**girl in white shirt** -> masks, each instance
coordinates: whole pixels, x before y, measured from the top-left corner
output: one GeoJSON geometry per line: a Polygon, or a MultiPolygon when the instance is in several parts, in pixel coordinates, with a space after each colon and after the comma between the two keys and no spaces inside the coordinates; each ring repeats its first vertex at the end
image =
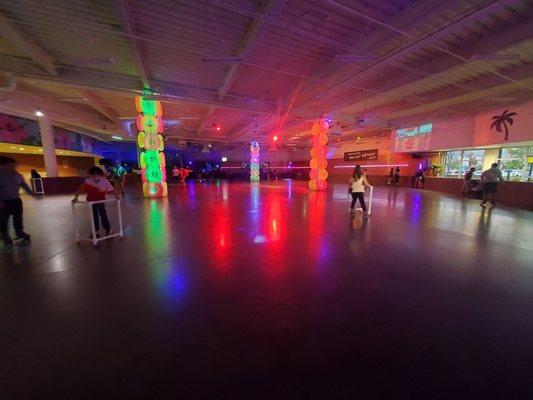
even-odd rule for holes
{"type": "Polygon", "coordinates": [[[361,207],[363,211],[363,217],[367,219],[368,215],[367,210],[364,198],[365,187],[371,187],[365,175],[364,175],[360,165],[357,165],[354,170],[352,177],[350,179],[349,183],[351,191],[352,199],[350,210],[353,215],[355,213],[354,208],[357,200],[359,200],[361,207]]]}

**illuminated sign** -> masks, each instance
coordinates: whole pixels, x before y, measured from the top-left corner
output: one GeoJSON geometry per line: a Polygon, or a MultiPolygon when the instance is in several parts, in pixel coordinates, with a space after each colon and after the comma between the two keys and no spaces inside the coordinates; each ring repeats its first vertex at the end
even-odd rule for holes
{"type": "Polygon", "coordinates": [[[432,122],[418,126],[396,129],[394,132],[394,152],[411,152],[428,150],[432,131],[432,122]]]}
{"type": "Polygon", "coordinates": [[[372,150],[353,151],[344,153],[344,161],[351,161],[372,160],[377,160],[378,156],[378,149],[370,149],[372,150]]]}

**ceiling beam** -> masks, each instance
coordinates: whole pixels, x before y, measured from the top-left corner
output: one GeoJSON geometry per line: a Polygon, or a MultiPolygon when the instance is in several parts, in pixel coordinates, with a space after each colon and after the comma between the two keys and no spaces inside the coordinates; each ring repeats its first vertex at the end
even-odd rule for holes
{"type": "MultiPolygon", "coordinates": [[[[479,66],[491,64],[488,62],[478,61],[467,64],[455,58],[448,58],[429,60],[422,66],[424,70],[418,68],[414,75],[400,74],[387,80],[380,94],[366,98],[340,108],[341,112],[356,114],[360,113],[364,109],[368,110],[385,105],[402,97],[406,97],[412,94],[419,95],[427,91],[431,91],[431,85],[439,82],[442,84],[451,85],[456,92],[471,90],[470,83],[453,83],[452,75],[465,68],[474,68],[484,72],[479,66]]],[[[504,32],[497,32],[480,40],[453,51],[465,58],[469,58],[474,54],[495,54],[499,52],[508,50],[513,53],[520,44],[527,43],[533,43],[531,36],[532,17],[504,32]]],[[[512,80],[513,78],[512,71],[514,67],[512,64],[498,63],[500,71],[512,80]]],[[[490,76],[498,83],[502,83],[503,79],[495,74],[490,76]]]]}
{"type": "MultiPolygon", "coordinates": [[[[258,18],[253,21],[249,27],[243,40],[235,56],[243,58],[244,61],[257,42],[264,27],[265,23],[264,19],[258,18]]],[[[237,62],[230,65],[230,66],[224,77],[223,81],[218,90],[219,96],[221,99],[228,93],[236,78],[236,73],[240,66],[237,62]]],[[[261,10],[261,16],[268,16],[274,8],[279,4],[278,0],[266,0],[261,10]]]]}
{"type": "Polygon", "coordinates": [[[42,112],[47,113],[55,125],[63,124],[78,129],[72,129],[81,133],[88,131],[108,135],[115,134],[118,132],[126,133],[120,124],[112,123],[103,124],[101,118],[94,113],[75,105],[48,98],[40,94],[36,94],[16,92],[12,92],[4,96],[6,103],[0,103],[0,111],[10,114],[18,115],[35,120],[34,112],[39,108],[42,112]]]}
{"type": "Polygon", "coordinates": [[[213,113],[214,109],[214,106],[210,106],[207,112],[204,116],[200,125],[196,132],[196,134],[197,136],[201,134],[205,128],[208,122],[209,118],[213,113]]]}
{"type": "Polygon", "coordinates": [[[114,7],[117,13],[118,19],[130,44],[133,54],[134,59],[138,72],[140,78],[145,89],[151,89],[148,70],[146,65],[141,45],[135,37],[135,31],[131,14],[131,11],[127,0],[113,0],[114,7]]]}
{"type": "Polygon", "coordinates": [[[208,3],[229,11],[251,18],[262,20],[268,24],[309,39],[315,42],[324,44],[334,48],[348,50],[350,46],[337,41],[328,39],[322,35],[313,33],[314,32],[308,30],[299,28],[293,24],[292,24],[271,16],[263,14],[259,12],[245,8],[240,5],[227,0],[209,0],[208,3]]]}
{"type": "MultiPolygon", "coordinates": [[[[383,117],[389,120],[393,120],[423,113],[428,113],[443,108],[476,102],[498,96],[505,96],[512,95],[512,93],[523,89],[515,83],[507,83],[505,84],[482,89],[476,92],[464,94],[454,97],[444,99],[440,101],[433,102],[428,104],[412,108],[391,113],[383,117]]],[[[518,82],[520,83],[533,86],[533,78],[527,78],[518,82]]]]}
{"type": "Polygon", "coordinates": [[[110,106],[105,103],[98,95],[89,90],[83,89],[78,89],[79,94],[86,99],[93,108],[106,117],[109,121],[113,122],[117,122],[119,117],[118,113],[110,106]]]}
{"type": "MultiPolygon", "coordinates": [[[[259,18],[252,21],[238,50],[234,56],[243,58],[245,60],[250,52],[254,47],[257,42],[264,27],[264,20],[259,18]]],[[[240,64],[234,62],[228,69],[218,90],[218,95],[219,99],[223,99],[228,93],[235,81],[240,64]]],[[[280,4],[278,0],[267,0],[264,4],[261,10],[261,15],[266,16],[280,4]]],[[[211,106],[202,121],[195,135],[200,135],[203,131],[208,123],[209,117],[213,114],[214,106],[211,106]]]]}
{"type": "Polygon", "coordinates": [[[54,63],[54,59],[37,44],[25,35],[21,30],[8,20],[8,18],[0,11],[0,36],[11,44],[15,46],[16,49],[27,56],[43,69],[52,75],[56,76],[57,72],[54,63]]]}
{"type": "MultiPolygon", "coordinates": [[[[20,80],[39,82],[44,84],[81,89],[98,89],[118,94],[130,96],[141,95],[145,92],[141,89],[138,78],[126,75],[88,69],[57,66],[58,76],[52,77],[45,75],[32,64],[22,59],[17,59],[16,66],[13,62],[13,58],[5,55],[0,55],[0,71],[15,75],[20,80]]],[[[186,102],[248,112],[277,115],[277,104],[269,100],[229,94],[223,99],[219,99],[217,91],[163,81],[151,80],[155,96],[159,94],[161,101],[182,104],[186,102]]]]}
{"type": "MultiPolygon", "coordinates": [[[[489,15],[500,11],[509,5],[520,4],[522,0],[496,0],[488,5],[466,14],[458,20],[452,22],[434,32],[399,49],[388,55],[357,69],[348,75],[340,79],[299,102],[295,107],[296,108],[320,96],[323,96],[342,86],[346,87],[357,77],[365,72],[367,73],[388,64],[395,62],[401,62],[403,58],[414,52],[429,48],[439,50],[466,63],[468,60],[461,56],[437,44],[452,33],[472,24],[477,23],[489,15]]],[[[490,71],[500,76],[505,79],[505,76],[494,71],[490,71]]]]}

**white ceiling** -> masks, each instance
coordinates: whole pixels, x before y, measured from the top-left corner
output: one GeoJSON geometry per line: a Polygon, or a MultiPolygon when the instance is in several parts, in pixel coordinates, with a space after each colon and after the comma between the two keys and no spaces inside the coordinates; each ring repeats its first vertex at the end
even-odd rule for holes
{"type": "Polygon", "coordinates": [[[0,89],[0,111],[31,117],[37,107],[49,113],[56,124],[87,133],[128,136],[130,119],[135,116],[132,98],[147,89],[160,95],[163,102],[168,136],[200,140],[207,139],[231,142],[248,141],[254,138],[266,141],[275,133],[287,144],[305,144],[309,139],[310,121],[323,115],[342,123],[345,140],[360,135],[372,135],[392,126],[464,114],[491,107],[501,107],[533,98],[533,0],[450,0],[439,2],[432,0],[196,0],[45,0],[0,0],[0,78],[6,86],[0,89]],[[239,63],[206,63],[203,59],[238,57],[239,63]],[[335,61],[337,55],[355,55],[351,61],[335,61]],[[222,126],[220,133],[212,129],[213,123],[222,126]]]}

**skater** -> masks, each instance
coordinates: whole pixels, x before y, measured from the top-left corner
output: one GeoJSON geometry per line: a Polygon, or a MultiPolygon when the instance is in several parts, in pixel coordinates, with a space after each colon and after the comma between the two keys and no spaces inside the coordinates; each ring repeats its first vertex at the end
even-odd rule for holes
{"type": "Polygon", "coordinates": [[[462,194],[464,195],[468,195],[472,191],[473,181],[472,182],[473,173],[475,172],[475,168],[471,167],[465,174],[462,189],[462,194]]]}
{"type": "Polygon", "coordinates": [[[390,185],[393,183],[394,173],[394,168],[391,168],[389,172],[389,174],[387,184],[390,185]]]}
{"type": "Polygon", "coordinates": [[[9,217],[13,215],[13,221],[15,232],[15,240],[21,240],[29,242],[31,236],[23,231],[23,203],[19,196],[19,190],[21,186],[28,194],[35,195],[24,179],[16,170],[17,163],[13,158],[1,156],[0,159],[0,236],[5,245],[13,245],[13,241],[9,234],[8,227],[9,217]]]}
{"type": "Polygon", "coordinates": [[[352,199],[350,211],[353,216],[355,213],[355,205],[357,200],[359,200],[361,207],[363,211],[363,218],[367,218],[368,216],[367,210],[364,198],[365,187],[371,187],[365,175],[364,175],[360,165],[357,165],[354,170],[349,182],[352,199]]]}
{"type": "MultiPolygon", "coordinates": [[[[73,202],[77,202],[80,194],[85,193],[87,194],[86,199],[88,202],[105,200],[107,194],[112,194],[116,197],[119,197],[111,184],[104,176],[104,171],[98,167],[92,167],[89,171],[89,176],[81,186],[75,191],[73,202]]],[[[111,235],[111,227],[106,212],[105,203],[92,204],[93,219],[96,235],[99,238],[100,219],[105,230],[106,236],[111,235]]]]}
{"type": "Polygon", "coordinates": [[[483,194],[482,201],[480,204],[482,207],[486,207],[489,200],[493,208],[495,206],[494,199],[494,195],[497,191],[498,181],[503,182],[504,180],[501,172],[498,168],[498,163],[493,163],[490,168],[483,172],[481,175],[482,190],[483,194]]]}
{"type": "Polygon", "coordinates": [[[111,180],[113,181],[117,193],[121,193],[123,197],[125,193],[125,181],[126,169],[117,161],[115,165],[111,170],[110,173],[111,180]]]}
{"type": "Polygon", "coordinates": [[[180,181],[180,176],[181,172],[179,167],[175,165],[171,171],[172,175],[174,181],[180,181]]]}
{"type": "Polygon", "coordinates": [[[394,185],[397,186],[398,186],[400,177],[400,169],[398,165],[395,169],[394,174],[394,185]]]}

